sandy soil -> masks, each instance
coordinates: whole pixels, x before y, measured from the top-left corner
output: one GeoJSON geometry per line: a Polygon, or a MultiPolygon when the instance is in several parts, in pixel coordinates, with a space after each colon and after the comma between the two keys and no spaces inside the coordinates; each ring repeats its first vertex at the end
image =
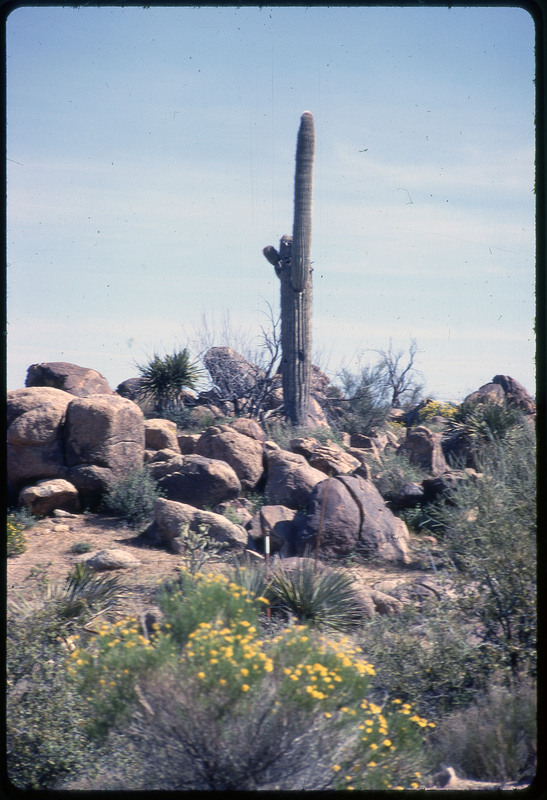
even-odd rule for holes
{"type": "MultiPolygon", "coordinates": [[[[50,517],[42,519],[31,528],[26,530],[27,548],[25,552],[7,559],[7,581],[8,597],[16,595],[30,601],[36,597],[37,581],[42,577],[52,581],[64,581],[68,573],[84,556],[70,552],[75,543],[86,542],[91,546],[90,555],[101,550],[114,548],[124,550],[139,560],[139,565],[135,568],[115,570],[119,580],[130,592],[125,598],[119,612],[137,614],[154,604],[154,594],[158,583],[176,575],[176,570],[183,562],[182,557],[142,543],[136,533],[117,517],[100,514],[87,514],[58,518],[50,517]]],[[[376,564],[370,567],[353,566],[346,568],[362,586],[369,588],[375,587],[385,591],[388,586],[424,580],[431,581],[431,573],[415,569],[376,564]]],[[[211,563],[211,568],[222,568],[222,562],[217,564],[211,563]]]]}

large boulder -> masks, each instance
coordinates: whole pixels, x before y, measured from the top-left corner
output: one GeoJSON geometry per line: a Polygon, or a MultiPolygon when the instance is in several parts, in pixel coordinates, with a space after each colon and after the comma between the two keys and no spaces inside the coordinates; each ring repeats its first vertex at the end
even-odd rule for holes
{"type": "Polygon", "coordinates": [[[56,509],[62,509],[69,512],[79,512],[80,506],[78,492],[75,486],[62,478],[43,480],[34,485],[25,487],[19,494],[19,505],[24,506],[35,516],[45,516],[52,513],[56,509]]]}
{"type": "Polygon", "coordinates": [[[266,434],[260,425],[256,420],[248,418],[240,417],[230,422],[229,427],[240,433],[257,440],[262,443],[268,439],[266,434]]]}
{"type": "Polygon", "coordinates": [[[401,446],[402,451],[406,454],[410,462],[433,474],[440,474],[448,470],[448,465],[443,454],[442,443],[442,434],[433,432],[423,425],[407,430],[406,437],[401,446]]]}
{"type": "Polygon", "coordinates": [[[250,538],[256,543],[260,543],[260,549],[264,547],[265,535],[270,537],[271,554],[281,551],[283,555],[292,556],[298,531],[303,527],[305,519],[303,514],[287,507],[282,505],[265,505],[255,514],[247,528],[250,538]]]}
{"type": "Polygon", "coordinates": [[[96,394],[114,394],[106,378],[95,370],[64,362],[47,362],[32,365],[28,368],[25,386],[30,387],[50,387],[62,390],[79,397],[85,397],[96,394]]]}
{"type": "Polygon", "coordinates": [[[502,387],[496,383],[492,382],[483,385],[477,390],[468,395],[464,400],[464,404],[483,403],[490,403],[499,405],[503,405],[505,401],[505,394],[502,387]]]}
{"type": "Polygon", "coordinates": [[[104,494],[112,485],[118,476],[109,467],[103,467],[93,464],[81,464],[70,467],[66,469],[66,478],[77,488],[82,506],[92,510],[97,509],[100,504],[104,494]]]}
{"type": "Polygon", "coordinates": [[[147,449],[156,450],[170,449],[176,452],[180,452],[177,434],[177,427],[175,423],[169,420],[161,418],[155,418],[153,419],[146,419],[144,423],[145,427],[145,445],[147,449]]]}
{"type": "Polygon", "coordinates": [[[195,446],[195,453],[210,458],[224,461],[231,466],[237,475],[244,490],[253,491],[262,477],[264,469],[262,443],[240,432],[228,425],[210,426],[202,435],[195,446]]]}
{"type": "Polygon", "coordinates": [[[175,552],[181,552],[182,548],[179,535],[182,526],[188,526],[191,531],[196,532],[202,525],[207,529],[207,533],[214,541],[223,545],[228,550],[244,550],[247,544],[248,536],[243,527],[233,523],[223,516],[209,511],[201,510],[187,504],[160,498],[155,502],[154,515],[154,522],[149,533],[158,543],[165,545],[175,552]]]}
{"type": "Polygon", "coordinates": [[[181,469],[184,464],[184,456],[173,450],[167,448],[152,452],[154,453],[146,461],[147,466],[153,478],[158,480],[176,471],[181,469]]]}
{"type": "Polygon", "coordinates": [[[284,505],[294,509],[298,509],[306,506],[311,493],[315,485],[325,480],[325,473],[310,466],[303,456],[295,453],[280,449],[276,445],[268,443],[265,447],[265,452],[267,467],[267,477],[265,490],[269,503],[273,505],[284,505]]]}
{"type": "Polygon", "coordinates": [[[361,461],[350,454],[339,445],[330,440],[323,444],[314,437],[299,437],[290,441],[291,451],[304,456],[310,465],[328,475],[337,474],[347,474],[361,467],[361,461]]]}
{"type": "Polygon", "coordinates": [[[67,408],[73,399],[73,395],[55,388],[30,387],[7,392],[7,466],[8,488],[11,502],[21,488],[33,481],[45,478],[65,477],[63,434],[67,408]]]}
{"type": "Polygon", "coordinates": [[[325,444],[319,444],[314,450],[309,459],[310,465],[328,475],[348,474],[356,470],[361,466],[361,461],[350,454],[334,442],[330,441],[325,444]]]}
{"type": "Polygon", "coordinates": [[[504,392],[506,401],[509,406],[515,407],[521,410],[528,415],[535,415],[536,411],[536,406],[534,401],[523,386],[514,379],[509,376],[501,375],[496,375],[493,379],[493,384],[500,385],[504,392]]]}
{"type": "Polygon", "coordinates": [[[179,434],[177,437],[180,452],[184,455],[189,454],[194,454],[196,445],[200,438],[200,434],[179,434]]]}
{"type": "Polygon", "coordinates": [[[140,467],[143,462],[145,446],[145,430],[143,413],[136,404],[116,394],[110,395],[93,395],[88,397],[75,399],[68,405],[65,428],[65,457],[67,466],[71,467],[83,464],[90,464],[110,469],[115,476],[122,476],[131,468],[140,467]]]}
{"type": "Polygon", "coordinates": [[[213,506],[224,501],[235,498],[241,493],[241,484],[233,468],[224,461],[208,458],[198,455],[184,456],[183,464],[174,471],[159,479],[158,484],[165,496],[170,500],[191,505],[200,508],[207,506],[213,506]]]}
{"type": "Polygon", "coordinates": [[[322,556],[338,558],[346,556],[357,550],[365,554],[392,562],[409,563],[409,534],[405,524],[388,509],[376,488],[371,482],[359,476],[338,476],[319,483],[312,492],[309,502],[305,526],[298,538],[298,551],[303,552],[309,547],[315,549],[320,531],[319,552],[322,556]]]}
{"type": "Polygon", "coordinates": [[[223,398],[229,400],[248,397],[255,389],[257,380],[264,376],[264,372],[231,348],[227,347],[213,347],[206,352],[203,359],[215,387],[223,398]]]}

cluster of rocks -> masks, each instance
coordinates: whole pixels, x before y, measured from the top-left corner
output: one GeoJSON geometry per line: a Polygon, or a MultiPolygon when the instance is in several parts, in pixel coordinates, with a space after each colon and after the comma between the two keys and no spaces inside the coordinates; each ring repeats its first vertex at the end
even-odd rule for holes
{"type": "MultiPolygon", "coordinates": [[[[149,540],[178,550],[181,525],[186,524],[192,531],[206,525],[209,535],[228,549],[264,552],[265,535],[270,536],[271,552],[287,559],[317,548],[320,556],[343,557],[357,550],[390,563],[409,563],[409,533],[403,521],[394,514],[399,509],[431,501],[457,481],[478,477],[473,469],[451,470],[443,456],[442,435],[420,426],[402,431],[402,442],[391,432],[372,437],[360,435],[346,436],[344,446],[311,438],[295,438],[285,450],[269,439],[255,420],[239,417],[226,424],[212,425],[199,434],[177,434],[176,424],[164,419],[146,419],[137,403],[112,391],[103,377],[96,371],[68,364],[38,364],[29,368],[26,388],[8,392],[8,485],[11,504],[26,505],[34,514],[47,515],[57,508],[76,513],[83,508],[96,508],[113,481],[146,463],[164,495],[156,502],[153,522],[148,531],[149,540]],[[399,449],[430,475],[420,484],[407,484],[395,494],[380,493],[370,478],[369,463],[388,448],[399,449]],[[241,495],[263,491],[268,503],[253,514],[252,504],[241,495]]],[[[493,385],[507,395],[518,386],[512,379],[500,376],[479,390],[485,396],[493,385]]]]}

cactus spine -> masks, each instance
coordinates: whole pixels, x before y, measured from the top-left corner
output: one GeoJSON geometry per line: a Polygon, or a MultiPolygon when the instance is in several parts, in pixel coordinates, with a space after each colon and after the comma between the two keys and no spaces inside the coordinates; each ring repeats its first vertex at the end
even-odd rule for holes
{"type": "Polygon", "coordinates": [[[279,254],[272,246],[264,247],[264,254],[268,261],[274,265],[281,282],[281,335],[282,355],[281,366],[285,416],[294,425],[307,425],[310,392],[311,358],[312,273],[310,263],[312,218],[313,166],[315,143],[314,120],[312,114],[307,111],[302,115],[297,142],[295,180],[293,237],[285,235],[281,238],[279,254]]]}

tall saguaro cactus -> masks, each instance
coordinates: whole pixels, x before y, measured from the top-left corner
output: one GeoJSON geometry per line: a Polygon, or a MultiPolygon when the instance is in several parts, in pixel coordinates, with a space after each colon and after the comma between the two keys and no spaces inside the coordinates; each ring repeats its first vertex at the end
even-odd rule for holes
{"type": "Polygon", "coordinates": [[[281,337],[282,355],[281,366],[285,416],[294,426],[307,424],[310,392],[311,353],[312,272],[310,262],[312,219],[313,163],[315,143],[314,118],[310,111],[302,113],[297,142],[295,181],[293,235],[281,237],[279,253],[273,246],[264,247],[264,254],[268,261],[274,265],[281,282],[281,337]]]}

